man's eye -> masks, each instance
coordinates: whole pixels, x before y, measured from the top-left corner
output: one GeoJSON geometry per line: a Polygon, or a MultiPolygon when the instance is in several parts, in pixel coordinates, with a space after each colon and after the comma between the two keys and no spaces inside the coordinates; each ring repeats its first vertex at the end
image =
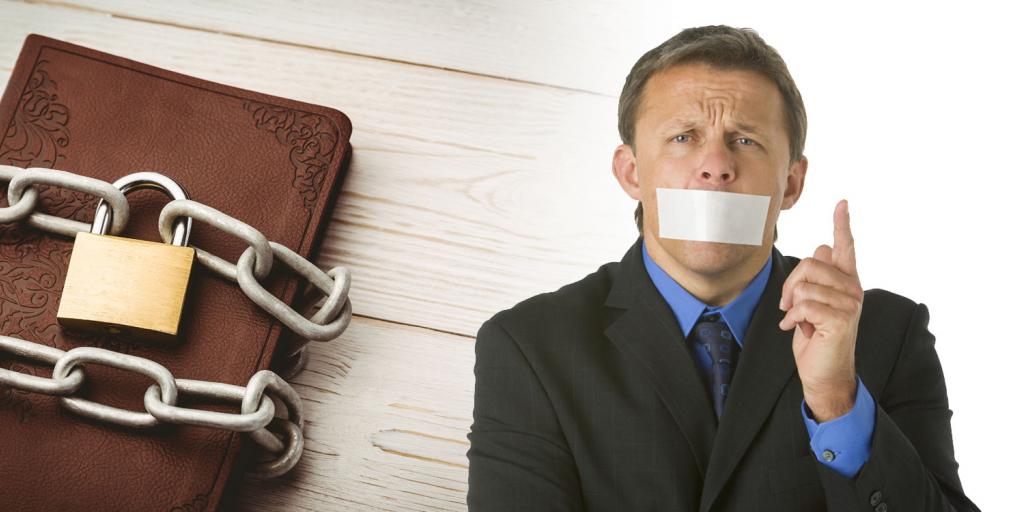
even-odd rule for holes
{"type": "Polygon", "coordinates": [[[672,140],[675,142],[684,142],[686,141],[681,139],[686,138],[690,137],[690,135],[686,134],[679,134],[681,135],[676,135],[672,140]]]}
{"type": "Polygon", "coordinates": [[[740,138],[736,140],[743,141],[747,141],[750,143],[742,143],[741,141],[741,145],[752,145],[756,144],[752,139],[748,138],[740,138]]]}

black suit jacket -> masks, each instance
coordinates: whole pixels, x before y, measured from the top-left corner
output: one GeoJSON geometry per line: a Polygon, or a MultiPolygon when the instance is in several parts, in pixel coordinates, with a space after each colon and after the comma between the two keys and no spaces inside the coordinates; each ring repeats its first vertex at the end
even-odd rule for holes
{"type": "Polygon", "coordinates": [[[720,425],[675,317],[645,271],[639,237],[620,262],[610,262],[576,283],[528,299],[493,316],[481,326],[476,340],[475,403],[470,434],[468,503],[470,511],[821,511],[927,511],[978,510],[963,493],[954,454],[946,389],[926,306],[885,290],[873,289],[865,293],[855,353],[856,371],[876,401],[876,421],[869,458],[854,479],[848,479],[818,461],[810,451],[809,438],[799,409],[803,394],[792,351],[792,332],[777,327],[784,314],[778,307],[783,282],[800,260],[772,249],[773,264],[768,283],[752,317],[720,425]]]}

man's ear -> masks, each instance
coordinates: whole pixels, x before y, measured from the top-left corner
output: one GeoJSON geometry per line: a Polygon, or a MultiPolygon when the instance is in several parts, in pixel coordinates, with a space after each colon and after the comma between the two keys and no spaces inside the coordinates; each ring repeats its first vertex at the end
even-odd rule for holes
{"type": "Polygon", "coordinates": [[[613,158],[613,172],[622,189],[633,199],[639,201],[641,197],[636,160],[632,148],[627,144],[621,144],[615,150],[613,158]]]}
{"type": "Polygon", "coordinates": [[[786,179],[786,186],[780,210],[788,210],[796,203],[802,192],[808,167],[808,160],[806,156],[801,156],[801,159],[790,167],[786,179]]]}

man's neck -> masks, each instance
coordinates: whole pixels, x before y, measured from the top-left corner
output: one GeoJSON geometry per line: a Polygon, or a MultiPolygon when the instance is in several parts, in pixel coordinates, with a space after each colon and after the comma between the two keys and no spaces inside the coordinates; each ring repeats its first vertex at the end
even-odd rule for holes
{"type": "Polygon", "coordinates": [[[740,295],[763,267],[771,250],[771,246],[765,247],[758,251],[758,257],[749,259],[738,267],[714,276],[708,276],[693,272],[679,264],[676,259],[666,252],[657,241],[645,237],[644,241],[650,258],[671,277],[692,295],[706,304],[713,307],[723,306],[730,303],[740,295]]]}

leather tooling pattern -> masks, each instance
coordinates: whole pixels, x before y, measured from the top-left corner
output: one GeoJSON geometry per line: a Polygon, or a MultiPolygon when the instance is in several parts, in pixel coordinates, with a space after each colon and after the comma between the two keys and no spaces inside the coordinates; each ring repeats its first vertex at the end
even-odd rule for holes
{"type": "Polygon", "coordinates": [[[272,132],[280,144],[290,147],[289,158],[295,172],[292,184],[301,194],[305,207],[309,212],[315,206],[327,169],[333,158],[339,135],[337,127],[326,117],[306,112],[302,112],[264,103],[244,101],[242,106],[252,114],[256,127],[272,132]]]}

